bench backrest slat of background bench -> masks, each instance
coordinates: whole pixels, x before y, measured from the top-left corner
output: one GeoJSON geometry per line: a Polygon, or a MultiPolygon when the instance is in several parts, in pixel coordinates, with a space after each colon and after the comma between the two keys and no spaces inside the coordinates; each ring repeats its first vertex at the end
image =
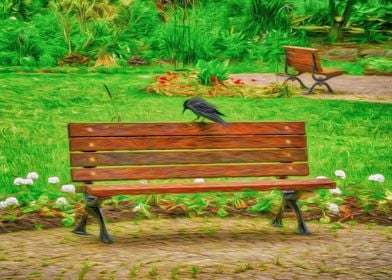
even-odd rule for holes
{"type": "Polygon", "coordinates": [[[127,180],[148,179],[230,177],[297,176],[308,175],[308,169],[306,147],[305,126],[303,122],[249,122],[247,123],[232,123],[228,126],[212,123],[129,123],[87,124],[69,124],[69,130],[71,157],[71,172],[73,181],[127,180]]]}
{"type": "Polygon", "coordinates": [[[313,62],[312,54],[315,59],[315,72],[322,72],[322,69],[317,51],[317,49],[300,47],[284,46],[286,54],[286,58],[289,66],[292,67],[301,73],[309,72],[310,73],[312,72],[313,62]]]}

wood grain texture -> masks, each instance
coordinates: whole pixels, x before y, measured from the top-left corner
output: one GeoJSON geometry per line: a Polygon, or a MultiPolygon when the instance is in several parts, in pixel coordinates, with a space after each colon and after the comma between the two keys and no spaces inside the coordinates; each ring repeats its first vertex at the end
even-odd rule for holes
{"type": "Polygon", "coordinates": [[[226,177],[249,177],[272,176],[305,176],[309,173],[307,163],[284,163],[280,164],[251,164],[229,165],[198,165],[176,166],[154,166],[107,168],[84,168],[71,170],[72,180],[76,182],[85,181],[125,180],[151,179],[190,178],[203,178],[226,177]]]}
{"type": "Polygon", "coordinates": [[[304,122],[231,122],[228,126],[224,126],[214,123],[198,123],[194,122],[192,123],[71,123],[68,127],[69,137],[76,137],[98,136],[107,137],[134,136],[170,136],[201,135],[288,135],[293,134],[298,135],[305,134],[305,126],[304,122]]]}
{"type": "Polygon", "coordinates": [[[124,152],[112,152],[92,153],[88,152],[82,153],[71,153],[71,167],[107,166],[147,165],[187,164],[229,163],[246,163],[269,162],[286,162],[307,161],[307,151],[303,148],[299,149],[260,150],[198,150],[194,151],[190,150],[182,151],[124,152]]]}
{"type": "Polygon", "coordinates": [[[312,54],[315,58],[315,71],[322,72],[323,70],[321,66],[319,57],[317,51],[318,49],[287,46],[284,46],[288,63],[292,67],[302,73],[307,72],[312,72],[313,63],[312,54]]]}
{"type": "Polygon", "coordinates": [[[244,136],[224,136],[220,137],[210,136],[164,136],[142,137],[94,137],[88,138],[84,137],[70,138],[70,147],[71,151],[90,151],[133,150],[161,150],[184,149],[205,149],[250,148],[301,148],[306,147],[306,139],[304,135],[298,135],[294,136],[290,135],[280,136],[275,135],[269,136],[259,136],[248,135],[244,136]]]}
{"type": "Polygon", "coordinates": [[[263,191],[276,189],[283,190],[295,190],[302,191],[326,188],[336,188],[336,183],[328,179],[277,179],[275,180],[262,180],[254,181],[232,182],[218,182],[196,183],[181,183],[159,184],[110,185],[90,185],[86,186],[86,192],[97,197],[108,197],[118,195],[133,194],[131,195],[144,194],[177,193],[219,192],[234,192],[247,190],[249,189],[259,191],[263,191]]]}

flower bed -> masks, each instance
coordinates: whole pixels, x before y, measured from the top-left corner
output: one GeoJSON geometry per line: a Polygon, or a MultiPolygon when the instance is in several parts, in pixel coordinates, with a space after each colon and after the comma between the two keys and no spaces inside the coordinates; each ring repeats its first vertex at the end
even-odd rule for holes
{"type": "Polygon", "coordinates": [[[242,80],[238,79],[230,78],[224,81],[221,81],[211,76],[211,86],[202,85],[200,82],[196,72],[166,72],[165,74],[156,77],[156,81],[148,86],[147,91],[153,93],[163,94],[167,96],[198,96],[213,97],[218,96],[241,97],[287,97],[292,95],[284,85],[280,85],[277,83],[272,83],[267,86],[257,86],[245,85],[242,80]]]}

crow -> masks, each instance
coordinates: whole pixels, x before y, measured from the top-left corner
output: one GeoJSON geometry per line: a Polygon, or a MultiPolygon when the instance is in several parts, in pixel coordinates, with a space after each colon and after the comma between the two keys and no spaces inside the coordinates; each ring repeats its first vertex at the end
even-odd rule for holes
{"type": "Polygon", "coordinates": [[[184,114],[185,110],[189,109],[194,113],[198,116],[197,117],[194,121],[200,118],[201,117],[206,118],[223,125],[228,125],[228,123],[223,120],[220,116],[225,116],[225,115],[217,110],[215,106],[211,104],[200,98],[191,98],[187,100],[186,100],[183,105],[183,112],[184,114]]]}

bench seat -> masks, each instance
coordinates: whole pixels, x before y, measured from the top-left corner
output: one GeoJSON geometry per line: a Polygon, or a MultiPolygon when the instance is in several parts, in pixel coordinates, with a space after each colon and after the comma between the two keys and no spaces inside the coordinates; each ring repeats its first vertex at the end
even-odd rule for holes
{"type": "Polygon", "coordinates": [[[189,183],[184,182],[164,183],[160,184],[156,183],[152,184],[140,184],[96,185],[89,185],[85,186],[85,192],[96,197],[109,197],[117,195],[129,195],[152,194],[165,194],[169,193],[173,194],[186,193],[215,192],[235,192],[247,190],[264,191],[272,190],[276,189],[289,191],[293,190],[300,191],[310,191],[316,189],[331,188],[335,188],[336,184],[333,180],[327,179],[273,179],[271,180],[219,182],[189,183]]]}

